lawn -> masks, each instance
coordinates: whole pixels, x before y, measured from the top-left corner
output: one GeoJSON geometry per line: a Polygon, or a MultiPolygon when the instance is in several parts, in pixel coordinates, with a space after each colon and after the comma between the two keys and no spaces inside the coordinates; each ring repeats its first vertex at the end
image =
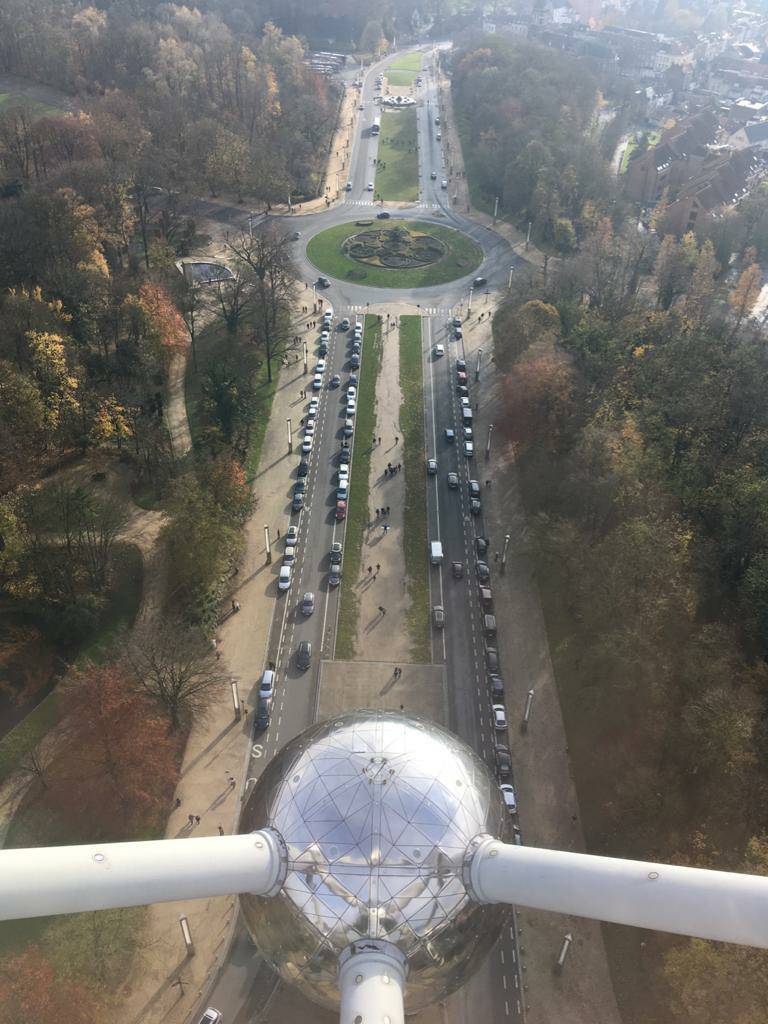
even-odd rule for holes
{"type": "Polygon", "coordinates": [[[410,604],[408,611],[408,628],[411,639],[411,656],[416,663],[429,663],[431,656],[430,640],[426,510],[427,505],[425,463],[423,372],[421,333],[421,318],[417,316],[402,316],[400,320],[400,382],[402,397],[399,420],[403,436],[405,487],[404,527],[403,531],[406,583],[410,604]]]}
{"type": "Polygon", "coordinates": [[[384,200],[416,201],[418,197],[418,175],[417,120],[415,106],[384,113],[382,117],[382,125],[378,153],[379,162],[375,182],[375,192],[378,197],[384,200]]]}
{"type": "Polygon", "coordinates": [[[394,269],[362,265],[349,257],[341,249],[344,240],[362,230],[359,222],[350,222],[333,227],[319,233],[310,240],[307,249],[308,258],[321,273],[347,281],[378,287],[411,288],[442,284],[470,274],[479,266],[483,258],[482,250],[469,238],[461,232],[440,225],[419,221],[401,221],[390,219],[385,226],[392,228],[399,224],[428,233],[444,243],[449,251],[443,258],[432,264],[419,268],[394,269]]]}
{"type": "Polygon", "coordinates": [[[51,106],[18,94],[7,92],[0,92],[0,114],[6,105],[22,105],[29,109],[33,117],[36,118],[48,115],[55,116],[63,116],[66,112],[59,108],[51,106]]]}
{"type": "Polygon", "coordinates": [[[399,56],[387,68],[385,72],[388,84],[392,86],[411,86],[422,67],[422,54],[418,51],[399,56]]]}
{"type": "Polygon", "coordinates": [[[346,530],[339,617],[334,657],[341,660],[351,660],[354,656],[359,613],[359,603],[353,588],[361,573],[363,536],[369,521],[368,499],[370,478],[371,442],[376,422],[375,394],[382,358],[381,324],[378,315],[366,314],[364,326],[363,355],[359,377],[358,411],[356,416],[350,492],[346,530]]]}

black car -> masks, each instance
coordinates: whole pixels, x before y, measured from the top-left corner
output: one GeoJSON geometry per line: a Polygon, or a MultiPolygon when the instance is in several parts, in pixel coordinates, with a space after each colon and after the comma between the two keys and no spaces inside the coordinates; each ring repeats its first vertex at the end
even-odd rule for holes
{"type": "Polygon", "coordinates": [[[478,580],[482,583],[487,583],[490,579],[490,571],[487,563],[477,559],[475,567],[478,580]]]}
{"type": "Polygon", "coordinates": [[[297,480],[293,488],[293,492],[294,496],[298,494],[303,494],[306,490],[306,480],[297,480]]]}
{"type": "Polygon", "coordinates": [[[339,456],[339,464],[349,464],[351,459],[349,448],[345,448],[340,451],[339,456]]]}
{"type": "Polygon", "coordinates": [[[486,647],[485,656],[487,670],[490,675],[497,675],[499,671],[500,665],[498,651],[495,647],[486,647]]]}
{"type": "Polygon", "coordinates": [[[296,660],[297,667],[301,670],[306,670],[311,666],[312,648],[311,641],[301,641],[297,649],[296,660]]]}
{"type": "Polygon", "coordinates": [[[325,288],[330,287],[330,281],[327,277],[319,276],[316,283],[318,287],[325,288]]]}
{"type": "Polygon", "coordinates": [[[381,212],[377,214],[377,219],[389,219],[391,215],[389,212],[385,211],[381,211],[381,212]]]}
{"type": "Polygon", "coordinates": [[[464,567],[462,562],[458,561],[454,561],[451,563],[452,569],[452,574],[455,579],[459,579],[463,578],[464,574],[464,567]]]}
{"type": "Polygon", "coordinates": [[[469,391],[466,385],[457,385],[456,390],[457,395],[461,398],[464,397],[469,397],[469,391]]]}
{"type": "Polygon", "coordinates": [[[485,555],[488,549],[488,542],[486,538],[479,536],[475,540],[476,551],[479,557],[485,555]]]}
{"type": "Polygon", "coordinates": [[[496,744],[494,750],[494,756],[497,773],[500,778],[510,778],[512,769],[510,750],[505,744],[496,744]]]}
{"type": "Polygon", "coordinates": [[[265,700],[260,700],[255,717],[255,728],[260,731],[267,729],[270,723],[270,702],[265,700]]]}
{"type": "Polygon", "coordinates": [[[503,680],[499,675],[491,674],[489,677],[489,684],[493,701],[503,701],[505,694],[503,680]]]}
{"type": "Polygon", "coordinates": [[[481,495],[481,488],[479,483],[477,480],[471,479],[468,483],[468,492],[470,498],[475,498],[479,499],[481,495]]]}
{"type": "Polygon", "coordinates": [[[455,365],[457,371],[466,371],[466,361],[463,359],[457,359],[455,365]]]}
{"type": "Polygon", "coordinates": [[[470,501],[470,511],[473,516],[477,516],[481,514],[482,508],[480,500],[476,498],[472,498],[470,501]]]}
{"type": "Polygon", "coordinates": [[[298,465],[297,474],[299,478],[306,477],[308,473],[309,469],[309,464],[306,460],[302,460],[298,465]]]}
{"type": "Polygon", "coordinates": [[[487,280],[485,277],[479,276],[474,279],[473,284],[473,288],[478,288],[483,286],[487,284],[487,280]]]}

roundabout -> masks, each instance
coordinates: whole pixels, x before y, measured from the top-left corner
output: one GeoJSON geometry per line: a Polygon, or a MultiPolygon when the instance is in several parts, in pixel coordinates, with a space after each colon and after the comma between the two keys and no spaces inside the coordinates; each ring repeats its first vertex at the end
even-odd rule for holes
{"type": "Polygon", "coordinates": [[[384,288],[418,288],[447,283],[467,276],[479,267],[484,259],[482,249],[464,233],[455,229],[423,221],[362,219],[337,225],[320,232],[311,238],[307,246],[307,257],[320,273],[351,283],[384,288]]]}

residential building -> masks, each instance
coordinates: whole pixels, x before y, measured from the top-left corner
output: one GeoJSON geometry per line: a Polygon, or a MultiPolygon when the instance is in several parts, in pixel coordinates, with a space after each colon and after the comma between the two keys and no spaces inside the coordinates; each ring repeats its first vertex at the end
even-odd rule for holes
{"type": "Polygon", "coordinates": [[[665,189],[669,189],[681,184],[695,175],[699,165],[707,155],[707,145],[714,142],[719,120],[712,110],[705,110],[686,118],[664,132],[658,143],[629,161],[625,177],[625,190],[628,197],[645,205],[654,204],[660,199],[665,189]]]}

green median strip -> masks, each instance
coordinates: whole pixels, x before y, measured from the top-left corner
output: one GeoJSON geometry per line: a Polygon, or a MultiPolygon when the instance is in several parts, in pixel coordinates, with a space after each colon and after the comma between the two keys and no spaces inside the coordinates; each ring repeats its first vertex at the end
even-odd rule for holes
{"type": "Polygon", "coordinates": [[[416,663],[427,663],[431,659],[427,543],[427,508],[424,428],[423,367],[421,337],[421,318],[417,316],[402,316],[400,320],[400,384],[402,395],[400,411],[400,425],[403,437],[405,484],[405,500],[403,537],[406,585],[410,600],[408,615],[408,627],[411,640],[411,656],[416,663]]]}
{"type": "Polygon", "coordinates": [[[382,117],[382,123],[378,154],[379,161],[375,182],[375,194],[384,200],[414,201],[418,199],[418,154],[415,106],[384,113],[382,117]]]}
{"type": "Polygon", "coordinates": [[[382,360],[381,324],[378,315],[367,314],[364,319],[362,358],[359,380],[353,454],[343,562],[339,617],[336,641],[335,658],[348,661],[354,657],[359,614],[359,602],[354,588],[361,575],[363,536],[369,522],[369,492],[372,440],[376,423],[376,388],[382,360]]]}

